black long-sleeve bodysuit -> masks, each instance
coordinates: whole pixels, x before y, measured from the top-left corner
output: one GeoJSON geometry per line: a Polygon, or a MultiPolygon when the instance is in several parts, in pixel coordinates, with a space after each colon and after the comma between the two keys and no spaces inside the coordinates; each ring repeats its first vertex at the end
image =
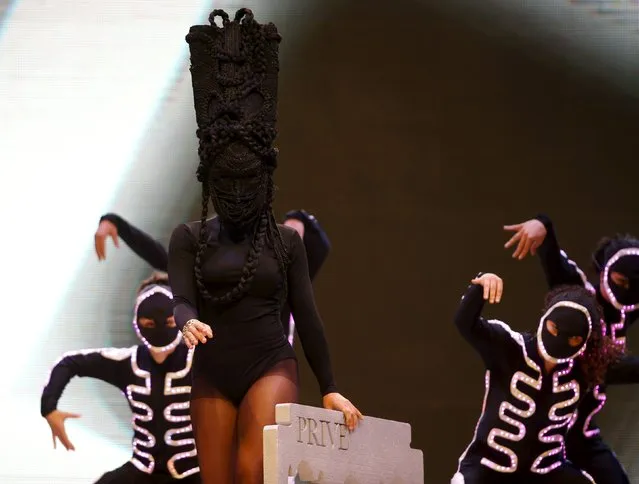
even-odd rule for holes
{"type": "MultiPolygon", "coordinates": [[[[604,443],[594,417],[602,410],[606,400],[605,386],[596,386],[593,391],[586,394],[578,409],[578,416],[567,437],[567,454],[569,459],[581,468],[589,472],[598,484],[626,484],[630,482],[623,468],[610,448],[604,443]]],[[[593,285],[587,279],[583,271],[560,248],[551,220],[546,215],[538,215],[536,218],[543,223],[547,230],[546,238],[537,251],[548,285],[551,289],[564,284],[575,284],[584,286],[595,294],[603,310],[608,335],[621,344],[625,345],[625,338],[628,326],[639,317],[639,311],[623,314],[602,297],[598,281],[593,285]]],[[[626,356],[622,361],[623,365],[630,370],[606,381],[610,384],[624,384],[639,383],[633,368],[639,359],[633,356],[626,356]]]]}
{"type": "MultiPolygon", "coordinates": [[[[115,225],[121,238],[131,249],[135,253],[155,269],[166,272],[168,271],[168,254],[163,244],[131,224],[119,215],[112,213],[107,213],[101,217],[100,221],[107,220],[115,225]]],[[[312,282],[325,261],[331,249],[330,241],[325,231],[315,217],[303,210],[295,210],[287,213],[285,219],[295,219],[300,221],[304,224],[305,230],[303,239],[307,257],[309,274],[312,282]]],[[[290,343],[293,344],[294,323],[290,313],[290,309],[287,304],[282,311],[281,322],[290,343]]]]}
{"type": "Polygon", "coordinates": [[[65,354],[54,366],[41,397],[41,415],[46,416],[57,408],[58,402],[67,384],[75,376],[96,378],[119,388],[125,396],[133,414],[133,454],[129,462],[117,470],[108,473],[96,482],[107,484],[165,483],[175,480],[186,483],[199,483],[199,470],[189,413],[191,382],[191,369],[193,352],[181,345],[161,364],[155,363],[144,344],[127,348],[109,348],[79,351],[65,354]]]}
{"type": "Polygon", "coordinates": [[[452,480],[451,484],[551,483],[564,484],[593,482],[565,460],[563,439],[578,403],[586,388],[580,369],[572,362],[557,365],[550,375],[545,372],[543,360],[538,352],[535,335],[517,333],[501,321],[484,319],[480,316],[484,303],[481,285],[470,285],[463,298],[455,317],[455,324],[462,335],[480,355],[486,367],[486,390],[481,417],[478,422],[473,440],[459,460],[459,468],[452,480]]]}
{"type": "MultiPolygon", "coordinates": [[[[169,249],[169,275],[174,297],[174,314],[176,323],[181,329],[189,319],[197,319],[210,325],[214,333],[214,338],[196,347],[193,369],[194,378],[203,378],[238,406],[252,384],[274,365],[285,359],[295,359],[295,354],[282,331],[280,294],[281,278],[275,253],[268,245],[263,249],[253,281],[247,293],[237,302],[221,307],[215,306],[200,296],[196,283],[194,272],[200,222],[179,225],[172,234],[169,249]]],[[[290,258],[287,275],[288,291],[287,300],[297,324],[297,328],[305,355],[317,379],[323,395],[336,391],[325,334],[314,300],[304,245],[298,233],[290,227],[279,226],[290,258]]],[[[224,294],[238,283],[250,246],[250,240],[233,241],[217,217],[207,221],[208,243],[202,258],[202,275],[208,291],[214,296],[224,294]]]]}

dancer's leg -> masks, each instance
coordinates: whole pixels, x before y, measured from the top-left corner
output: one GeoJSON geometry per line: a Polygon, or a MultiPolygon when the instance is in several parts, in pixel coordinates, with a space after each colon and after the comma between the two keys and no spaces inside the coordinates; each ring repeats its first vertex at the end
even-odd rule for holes
{"type": "Polygon", "coordinates": [[[191,402],[190,406],[192,425],[198,453],[198,459],[202,484],[234,484],[233,476],[235,460],[235,435],[237,415],[237,410],[231,401],[224,396],[203,377],[194,377],[191,392],[191,402]]]}
{"type": "Polygon", "coordinates": [[[241,402],[238,418],[238,451],[235,484],[261,484],[263,480],[263,426],[275,424],[275,406],[280,403],[297,403],[298,393],[297,361],[293,359],[286,359],[278,363],[253,384],[241,402]]]}

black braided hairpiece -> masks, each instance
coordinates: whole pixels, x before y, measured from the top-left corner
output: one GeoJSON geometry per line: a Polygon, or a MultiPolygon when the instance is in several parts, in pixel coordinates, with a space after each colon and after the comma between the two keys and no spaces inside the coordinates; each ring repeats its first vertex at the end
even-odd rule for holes
{"type": "Polygon", "coordinates": [[[272,210],[274,195],[273,173],[277,165],[277,150],[272,146],[276,136],[276,103],[279,65],[278,56],[280,37],[275,26],[271,23],[264,25],[258,23],[249,9],[239,9],[232,22],[224,10],[214,10],[209,17],[209,25],[192,26],[186,38],[191,54],[191,70],[199,143],[198,153],[200,160],[196,177],[202,184],[202,212],[195,272],[198,289],[202,296],[216,304],[228,304],[238,300],[246,293],[255,275],[263,249],[268,245],[275,253],[283,281],[280,293],[286,298],[287,287],[286,274],[289,260],[284,242],[272,210]],[[238,284],[224,295],[212,296],[205,286],[202,274],[203,257],[208,238],[206,221],[209,199],[213,204],[222,224],[252,233],[251,246],[238,284]],[[216,17],[222,18],[222,28],[215,24],[216,17]]]}

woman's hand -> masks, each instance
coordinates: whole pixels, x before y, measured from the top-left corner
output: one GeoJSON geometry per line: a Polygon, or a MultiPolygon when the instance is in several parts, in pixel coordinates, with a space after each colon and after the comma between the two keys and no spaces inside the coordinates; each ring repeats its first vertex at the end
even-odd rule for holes
{"type": "Polygon", "coordinates": [[[505,231],[516,232],[504,246],[507,249],[512,247],[517,242],[519,242],[515,251],[512,257],[521,260],[529,253],[534,256],[538,247],[542,244],[547,234],[547,231],[543,223],[536,219],[532,219],[523,223],[512,225],[507,225],[503,227],[505,231]]]}
{"type": "Polygon", "coordinates": [[[213,333],[210,326],[195,319],[190,319],[185,325],[182,331],[182,334],[186,344],[189,349],[194,348],[199,342],[203,343],[207,343],[207,336],[209,339],[213,338],[213,333]]]}
{"type": "Polygon", "coordinates": [[[48,414],[45,418],[51,429],[54,449],[56,448],[56,440],[60,440],[63,446],[68,450],[74,451],[75,448],[67,436],[65,428],[65,420],[69,418],[80,418],[79,414],[70,413],[54,410],[48,414]]]}
{"type": "Polygon", "coordinates": [[[350,431],[354,430],[358,424],[358,422],[364,418],[360,411],[347,399],[338,393],[329,393],[323,397],[323,406],[327,409],[343,412],[346,425],[350,431]]]}
{"type": "Polygon", "coordinates": [[[106,246],[105,242],[108,237],[111,237],[116,248],[119,248],[118,230],[116,226],[111,222],[105,219],[101,221],[94,237],[95,241],[95,250],[99,260],[101,261],[106,259],[106,246]]]}
{"type": "Polygon", "coordinates": [[[484,300],[488,300],[491,304],[500,302],[503,291],[503,282],[501,278],[494,274],[490,273],[486,273],[477,278],[471,280],[471,284],[482,285],[484,290],[483,295],[484,300]]]}

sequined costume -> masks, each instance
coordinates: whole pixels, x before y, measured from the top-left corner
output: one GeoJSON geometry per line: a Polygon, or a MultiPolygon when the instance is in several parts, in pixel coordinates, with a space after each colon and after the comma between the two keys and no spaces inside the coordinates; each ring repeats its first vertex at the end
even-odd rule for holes
{"type": "MultiPolygon", "coordinates": [[[[131,249],[135,253],[155,269],[166,272],[168,268],[168,252],[162,243],[130,223],[122,217],[113,213],[107,213],[101,217],[99,221],[106,220],[114,224],[120,237],[131,249]]],[[[327,258],[331,248],[330,241],[327,234],[315,216],[303,210],[293,210],[286,213],[284,221],[292,219],[298,220],[304,224],[304,235],[303,239],[308,264],[309,278],[313,281],[327,258]]],[[[294,340],[295,323],[291,315],[289,307],[287,303],[281,312],[281,321],[288,340],[292,346],[294,340]]]]}
{"type": "Polygon", "coordinates": [[[127,348],[109,348],[84,350],[65,354],[54,366],[41,396],[41,413],[43,417],[55,410],[67,384],[75,376],[96,378],[115,386],[122,391],[132,411],[133,453],[129,462],[120,468],[103,475],[96,483],[103,484],[115,483],[122,484],[179,482],[188,483],[199,483],[199,471],[189,415],[190,375],[193,353],[182,344],[178,345],[161,365],[154,361],[145,344],[127,348]]]}
{"type": "MultiPolygon", "coordinates": [[[[577,418],[567,436],[567,455],[570,460],[590,473],[598,484],[626,484],[630,482],[624,468],[602,438],[594,417],[603,409],[607,397],[604,386],[596,386],[593,391],[586,394],[579,406],[577,418]]],[[[549,287],[553,288],[565,284],[581,284],[597,296],[598,301],[602,307],[608,335],[620,344],[625,346],[627,328],[639,317],[639,304],[627,306],[620,310],[603,297],[599,281],[591,284],[584,273],[575,262],[569,259],[566,253],[560,248],[552,222],[548,216],[542,214],[535,217],[546,226],[547,235],[537,252],[549,287]]],[[[626,371],[608,384],[622,384],[639,383],[634,371],[626,371]]],[[[629,355],[626,359],[626,366],[631,369],[635,358],[629,355]]],[[[639,253],[639,249],[635,249],[633,253],[639,253]]]]}
{"type": "Polygon", "coordinates": [[[472,441],[460,458],[458,471],[451,480],[452,484],[550,483],[565,484],[594,482],[580,470],[570,465],[565,459],[563,438],[571,421],[578,402],[586,387],[573,360],[558,364],[550,375],[545,372],[543,359],[538,350],[538,335],[516,333],[506,324],[497,320],[486,320],[480,316],[484,304],[483,289],[480,285],[471,285],[463,297],[455,317],[455,324],[462,335],[480,355],[486,367],[485,380],[486,390],[481,414],[472,441]]]}

